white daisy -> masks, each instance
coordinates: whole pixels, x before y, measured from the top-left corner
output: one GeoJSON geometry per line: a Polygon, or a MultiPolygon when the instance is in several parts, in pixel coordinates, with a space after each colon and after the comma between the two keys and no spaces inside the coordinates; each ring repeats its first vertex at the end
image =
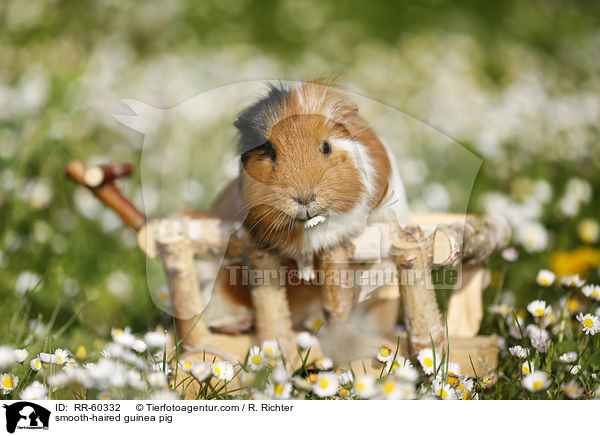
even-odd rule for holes
{"type": "Polygon", "coordinates": [[[14,358],[17,362],[21,363],[25,361],[28,357],[29,354],[27,350],[25,349],[16,349],[18,350],[14,350],[14,358]]]}
{"type": "Polygon", "coordinates": [[[154,332],[149,332],[144,335],[144,341],[148,348],[155,349],[163,349],[167,342],[167,337],[164,333],[154,332]]]}
{"type": "Polygon", "coordinates": [[[397,386],[397,393],[398,391],[397,399],[402,400],[416,399],[416,392],[415,385],[412,383],[404,381],[400,381],[397,386]]]}
{"type": "Polygon", "coordinates": [[[56,356],[52,354],[48,353],[39,353],[38,357],[42,362],[47,363],[57,363],[56,360],[56,356]]]}
{"type": "Polygon", "coordinates": [[[350,384],[353,382],[354,378],[352,372],[348,371],[344,371],[340,373],[339,372],[338,377],[339,383],[342,385],[350,384]]]}
{"type": "Polygon", "coordinates": [[[18,377],[12,374],[8,374],[7,373],[0,375],[0,388],[2,388],[4,394],[8,394],[10,392],[17,386],[18,382],[18,377]]]}
{"type": "Polygon", "coordinates": [[[545,372],[541,371],[535,371],[525,376],[522,383],[525,388],[532,392],[538,392],[547,388],[551,384],[551,380],[545,372]]]}
{"type": "Polygon", "coordinates": [[[176,391],[170,390],[157,390],[159,391],[155,391],[147,397],[149,400],[164,401],[169,401],[180,400],[181,398],[180,393],[179,395],[176,391]]]}
{"type": "Polygon", "coordinates": [[[258,346],[253,346],[249,351],[247,363],[252,370],[258,370],[263,367],[265,363],[264,354],[258,346]]]}
{"type": "Polygon", "coordinates": [[[277,359],[281,354],[277,342],[273,340],[267,340],[263,342],[262,346],[262,350],[264,354],[265,357],[272,360],[273,359],[277,359]]]}
{"type": "Polygon", "coordinates": [[[544,316],[552,312],[552,308],[546,302],[542,300],[535,300],[528,304],[527,309],[534,317],[539,318],[544,316]]]}
{"type": "Polygon", "coordinates": [[[69,357],[69,352],[60,348],[59,348],[55,350],[54,355],[53,362],[56,363],[60,365],[67,363],[66,362],[69,357]]]}
{"type": "Polygon", "coordinates": [[[317,317],[312,317],[307,319],[304,323],[304,327],[309,330],[313,332],[317,330],[322,326],[324,322],[321,318],[317,317]]]}
{"type": "Polygon", "coordinates": [[[135,339],[131,346],[131,348],[135,351],[139,353],[143,353],[147,350],[147,346],[145,342],[139,339],[135,339]]]}
{"type": "Polygon", "coordinates": [[[410,382],[416,382],[419,378],[419,373],[411,364],[407,364],[401,367],[400,367],[394,371],[393,375],[400,380],[410,382]]]}
{"type": "Polygon", "coordinates": [[[226,361],[219,361],[212,365],[212,374],[217,378],[221,380],[230,381],[233,377],[234,373],[233,372],[233,366],[230,362],[226,361]]]}
{"type": "Polygon", "coordinates": [[[439,380],[434,380],[432,384],[432,389],[435,394],[439,397],[444,400],[450,400],[457,399],[456,392],[449,384],[445,384],[439,380]]]}
{"type": "Polygon", "coordinates": [[[590,285],[583,286],[581,289],[584,295],[595,300],[600,301],[600,285],[588,284],[590,285]]]}
{"type": "Polygon", "coordinates": [[[377,359],[381,362],[385,363],[392,360],[394,356],[391,348],[385,345],[383,345],[378,348],[377,355],[377,359]]]}
{"type": "Polygon", "coordinates": [[[240,378],[241,381],[244,386],[251,386],[255,383],[256,377],[255,373],[247,371],[242,371],[240,378]]]}
{"type": "Polygon", "coordinates": [[[323,371],[327,371],[332,369],[334,365],[333,361],[330,358],[324,357],[323,358],[315,360],[315,365],[318,369],[323,371]]]}
{"type": "Polygon", "coordinates": [[[355,393],[362,399],[369,399],[373,397],[376,393],[376,388],[375,379],[371,375],[367,374],[361,374],[356,377],[354,383],[353,388],[355,393]]]}
{"type": "Polygon", "coordinates": [[[535,362],[526,361],[521,364],[521,372],[526,375],[529,374],[535,370],[534,363],[535,362]]]}
{"type": "MultiPolygon", "coordinates": [[[[431,348],[426,348],[419,351],[417,358],[423,369],[425,373],[429,375],[434,373],[436,369],[434,366],[434,354],[431,348]]],[[[439,356],[436,356],[435,366],[439,366],[439,356]]]]}
{"type": "Polygon", "coordinates": [[[538,272],[536,279],[536,282],[540,285],[545,287],[549,287],[550,286],[554,283],[556,278],[555,274],[551,271],[544,269],[543,269],[538,272]]]}
{"type": "Polygon", "coordinates": [[[403,392],[400,390],[401,384],[389,376],[388,378],[381,382],[380,387],[380,395],[382,399],[389,400],[395,400],[399,399],[403,396],[403,392]]]}
{"type": "Polygon", "coordinates": [[[516,249],[512,247],[509,247],[502,250],[501,255],[503,259],[509,262],[514,262],[518,259],[519,255],[519,253],[516,249]]]}
{"type": "Polygon", "coordinates": [[[188,359],[184,359],[183,361],[178,361],[179,365],[184,372],[189,373],[190,373],[194,365],[194,363],[192,360],[188,359]]]}
{"type": "Polygon", "coordinates": [[[20,399],[29,401],[34,400],[46,400],[47,398],[48,391],[47,387],[38,381],[34,381],[20,393],[20,399]]]}
{"type": "Polygon", "coordinates": [[[297,336],[297,344],[300,349],[309,349],[318,346],[318,339],[314,336],[307,332],[300,332],[297,336]]]}
{"type": "Polygon", "coordinates": [[[578,375],[581,369],[581,365],[573,365],[575,366],[571,367],[570,372],[573,375],[578,375]]]}
{"type": "Polygon", "coordinates": [[[271,375],[272,380],[277,383],[283,383],[289,381],[290,377],[290,376],[287,371],[283,365],[279,364],[273,368],[271,375]]]}
{"type": "Polygon", "coordinates": [[[313,392],[321,398],[326,397],[332,396],[337,392],[339,385],[337,376],[331,372],[322,372],[318,374],[316,380],[312,386],[313,392]]]}
{"type": "Polygon", "coordinates": [[[273,383],[269,383],[266,388],[266,392],[268,396],[274,399],[278,399],[285,400],[289,399],[291,394],[292,388],[292,384],[288,382],[280,383],[277,382],[273,383]]]}
{"type": "Polygon", "coordinates": [[[201,362],[193,365],[191,373],[199,382],[203,381],[209,377],[212,373],[212,369],[210,364],[206,362],[201,362]]]}
{"type": "Polygon", "coordinates": [[[14,350],[10,347],[2,345],[4,346],[0,346],[0,370],[8,369],[13,365],[15,361],[14,350]]]}
{"type": "Polygon", "coordinates": [[[507,304],[502,303],[500,304],[496,304],[492,305],[487,309],[490,313],[495,315],[506,316],[510,313],[511,309],[507,304]]]}
{"type": "Polygon", "coordinates": [[[582,395],[584,391],[582,387],[574,380],[572,380],[567,383],[561,385],[561,389],[564,395],[571,399],[579,399],[582,395]]]}
{"type": "Polygon", "coordinates": [[[568,353],[564,353],[558,357],[561,362],[568,363],[572,363],[577,360],[578,355],[577,352],[566,352],[568,353]]]}
{"type": "Polygon", "coordinates": [[[397,355],[395,360],[388,360],[385,364],[387,373],[394,373],[398,370],[406,366],[411,366],[412,368],[412,365],[409,360],[402,356],[397,355]]]}
{"type": "Polygon", "coordinates": [[[584,332],[587,334],[594,335],[600,331],[600,320],[598,316],[593,315],[589,313],[584,316],[582,312],[575,318],[582,324],[584,332]]]}
{"type": "Polygon", "coordinates": [[[111,329],[111,335],[114,342],[123,346],[131,347],[134,341],[135,341],[135,337],[132,335],[129,326],[124,329],[116,328],[111,329]]]}
{"type": "Polygon", "coordinates": [[[38,371],[41,369],[42,365],[40,358],[35,358],[30,361],[30,366],[33,371],[38,371]]]}
{"type": "Polygon", "coordinates": [[[509,352],[514,356],[518,358],[523,359],[527,358],[529,355],[529,349],[523,347],[519,345],[514,346],[509,348],[509,352]]]}
{"type": "Polygon", "coordinates": [[[150,386],[154,388],[161,388],[165,386],[167,382],[167,378],[164,372],[152,372],[147,375],[147,380],[150,386]]]}
{"type": "Polygon", "coordinates": [[[566,287],[581,287],[585,284],[585,280],[581,279],[578,274],[575,275],[563,276],[560,282],[561,284],[562,285],[566,287]]]}

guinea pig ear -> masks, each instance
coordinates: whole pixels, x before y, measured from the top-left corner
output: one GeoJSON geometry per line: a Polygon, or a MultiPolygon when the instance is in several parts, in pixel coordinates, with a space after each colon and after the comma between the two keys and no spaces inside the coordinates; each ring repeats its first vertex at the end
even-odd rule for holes
{"type": "Polygon", "coordinates": [[[347,98],[345,98],[342,104],[339,109],[340,112],[343,118],[351,117],[357,115],[358,113],[358,107],[356,103],[355,103],[351,100],[347,98]]]}

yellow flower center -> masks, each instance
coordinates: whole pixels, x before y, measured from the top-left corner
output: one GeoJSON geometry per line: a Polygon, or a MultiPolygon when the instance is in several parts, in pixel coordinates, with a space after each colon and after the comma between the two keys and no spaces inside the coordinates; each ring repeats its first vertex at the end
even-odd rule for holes
{"type": "Polygon", "coordinates": [[[543,316],[544,314],[544,310],[542,309],[536,309],[535,312],[536,315],[539,316],[543,316]]]}
{"type": "Polygon", "coordinates": [[[76,357],[81,360],[85,358],[87,354],[86,348],[83,346],[81,345],[77,348],[76,353],[76,357]]]}
{"type": "Polygon", "coordinates": [[[124,333],[124,330],[119,328],[117,329],[115,329],[114,334],[116,336],[118,336],[124,333]]]}
{"type": "Polygon", "coordinates": [[[276,384],[274,387],[274,393],[277,395],[281,395],[283,392],[283,385],[281,384],[276,384]]]}
{"type": "Polygon", "coordinates": [[[568,310],[571,312],[576,312],[579,308],[579,302],[575,299],[569,299],[567,305],[568,310]]]}
{"type": "Polygon", "coordinates": [[[543,381],[538,380],[533,383],[533,388],[534,390],[538,390],[542,389],[543,385],[543,381]]]}
{"type": "Polygon", "coordinates": [[[363,391],[365,388],[365,386],[363,382],[359,382],[358,381],[357,386],[356,386],[359,391],[363,391]]]}
{"type": "Polygon", "coordinates": [[[103,395],[99,398],[102,400],[108,400],[110,399],[108,395],[103,395]]]}
{"type": "Polygon", "coordinates": [[[525,374],[529,374],[530,370],[529,372],[529,367],[526,363],[526,365],[523,365],[522,370],[525,374]]]}
{"type": "Polygon", "coordinates": [[[383,388],[384,393],[388,394],[392,393],[395,389],[395,383],[391,381],[388,381],[384,383],[383,388]]]}
{"type": "Polygon", "coordinates": [[[315,383],[317,379],[317,375],[315,374],[310,374],[309,377],[309,382],[311,383],[315,383]]]}
{"type": "Polygon", "coordinates": [[[326,378],[322,378],[319,383],[320,387],[324,389],[328,387],[329,386],[329,382],[326,378]]]}
{"type": "Polygon", "coordinates": [[[254,354],[251,359],[252,363],[256,365],[260,365],[262,363],[263,359],[261,355],[257,354],[254,354]]]}
{"type": "Polygon", "coordinates": [[[394,362],[391,367],[391,370],[392,372],[399,368],[401,366],[396,362],[394,362]]]}
{"type": "Polygon", "coordinates": [[[269,347],[264,350],[266,354],[270,356],[274,354],[274,352],[273,348],[269,347]]]}
{"type": "Polygon", "coordinates": [[[169,298],[169,294],[165,292],[161,292],[160,294],[159,292],[159,299],[164,302],[168,300],[169,298]]]}
{"type": "Polygon", "coordinates": [[[470,400],[471,398],[471,392],[467,391],[464,391],[462,394],[463,401],[464,400],[470,400]]]}
{"type": "Polygon", "coordinates": [[[441,389],[437,391],[438,395],[443,399],[446,399],[448,395],[448,394],[445,390],[441,389]]]}
{"type": "Polygon", "coordinates": [[[434,364],[433,363],[432,359],[431,359],[427,357],[425,358],[424,358],[423,362],[425,366],[430,367],[434,364]]]}
{"type": "Polygon", "coordinates": [[[184,362],[184,368],[187,369],[191,369],[192,365],[193,364],[189,361],[185,361],[187,362],[184,362]]]}
{"type": "Polygon", "coordinates": [[[222,372],[221,371],[219,367],[218,366],[215,366],[214,365],[213,370],[217,375],[221,375],[222,372]]]}
{"type": "Polygon", "coordinates": [[[346,396],[348,395],[348,391],[344,388],[342,388],[339,390],[339,394],[342,396],[346,396]]]}
{"type": "Polygon", "coordinates": [[[36,369],[40,369],[41,365],[40,361],[35,361],[34,365],[36,369]]]}
{"type": "Polygon", "coordinates": [[[316,330],[321,327],[323,323],[322,320],[318,319],[315,319],[313,322],[313,329],[316,330]]]}
{"type": "Polygon", "coordinates": [[[547,286],[549,284],[549,280],[546,278],[541,278],[540,280],[540,284],[547,286]]]}
{"type": "Polygon", "coordinates": [[[600,297],[600,293],[596,290],[594,290],[591,292],[591,296],[592,296],[596,298],[600,297]]]}
{"type": "Polygon", "coordinates": [[[460,385],[456,386],[456,389],[461,390],[465,389],[464,388],[464,384],[459,384],[460,385]]]}
{"type": "Polygon", "coordinates": [[[6,388],[12,388],[13,386],[13,381],[11,377],[5,377],[2,381],[2,385],[6,388]]]}
{"type": "Polygon", "coordinates": [[[449,374],[447,378],[447,382],[452,386],[456,385],[458,382],[459,381],[458,376],[457,376],[453,374],[449,374]]]}
{"type": "Polygon", "coordinates": [[[587,318],[583,320],[583,324],[587,327],[590,328],[594,326],[594,323],[592,319],[588,318],[587,318]]]}
{"type": "Polygon", "coordinates": [[[386,347],[382,347],[381,349],[380,347],[380,352],[381,356],[386,357],[387,357],[391,354],[391,350],[390,349],[386,347]]]}
{"type": "Polygon", "coordinates": [[[57,363],[61,363],[62,361],[62,357],[59,355],[56,356],[57,362],[57,363]]]}

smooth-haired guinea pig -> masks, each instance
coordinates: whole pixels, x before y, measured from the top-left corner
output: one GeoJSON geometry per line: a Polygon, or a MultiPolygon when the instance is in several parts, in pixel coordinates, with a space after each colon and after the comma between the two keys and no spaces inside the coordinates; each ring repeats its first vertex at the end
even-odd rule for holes
{"type": "MultiPolygon", "coordinates": [[[[362,231],[369,222],[381,220],[408,220],[408,211],[404,188],[398,174],[393,156],[359,113],[357,105],[345,95],[319,80],[290,87],[271,87],[268,95],[243,111],[235,123],[240,134],[239,149],[241,161],[239,178],[229,186],[216,202],[211,212],[225,219],[244,220],[244,226],[257,246],[273,249],[296,262],[301,276],[306,279],[311,277],[313,255],[324,249],[334,246],[362,231]]],[[[292,306],[293,300],[288,289],[292,306]]]]}
{"type": "MultiPolygon", "coordinates": [[[[245,225],[257,245],[267,248],[274,248],[293,259],[305,256],[336,245],[364,229],[368,220],[407,220],[408,212],[404,189],[392,155],[358,112],[358,107],[346,96],[317,80],[290,88],[272,87],[268,95],[241,113],[235,124],[240,133],[239,151],[241,158],[241,173],[236,185],[227,190],[237,199],[236,216],[245,215],[245,225]]],[[[216,210],[222,209],[222,202],[232,203],[222,198],[215,205],[216,210]]]]}

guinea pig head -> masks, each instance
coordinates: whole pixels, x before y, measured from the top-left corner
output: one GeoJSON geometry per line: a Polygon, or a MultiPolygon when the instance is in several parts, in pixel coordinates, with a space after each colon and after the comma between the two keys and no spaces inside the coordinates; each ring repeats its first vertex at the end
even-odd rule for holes
{"type": "Polygon", "coordinates": [[[242,163],[241,188],[242,203],[246,210],[246,225],[257,244],[263,247],[274,247],[287,254],[299,254],[316,247],[306,247],[306,232],[311,232],[311,222],[321,223],[346,214],[357,207],[367,192],[353,148],[352,135],[342,121],[339,113],[333,115],[326,110],[316,110],[302,105],[302,99],[292,92],[273,89],[267,101],[263,100],[240,116],[236,124],[242,135],[241,159],[242,163]]]}

